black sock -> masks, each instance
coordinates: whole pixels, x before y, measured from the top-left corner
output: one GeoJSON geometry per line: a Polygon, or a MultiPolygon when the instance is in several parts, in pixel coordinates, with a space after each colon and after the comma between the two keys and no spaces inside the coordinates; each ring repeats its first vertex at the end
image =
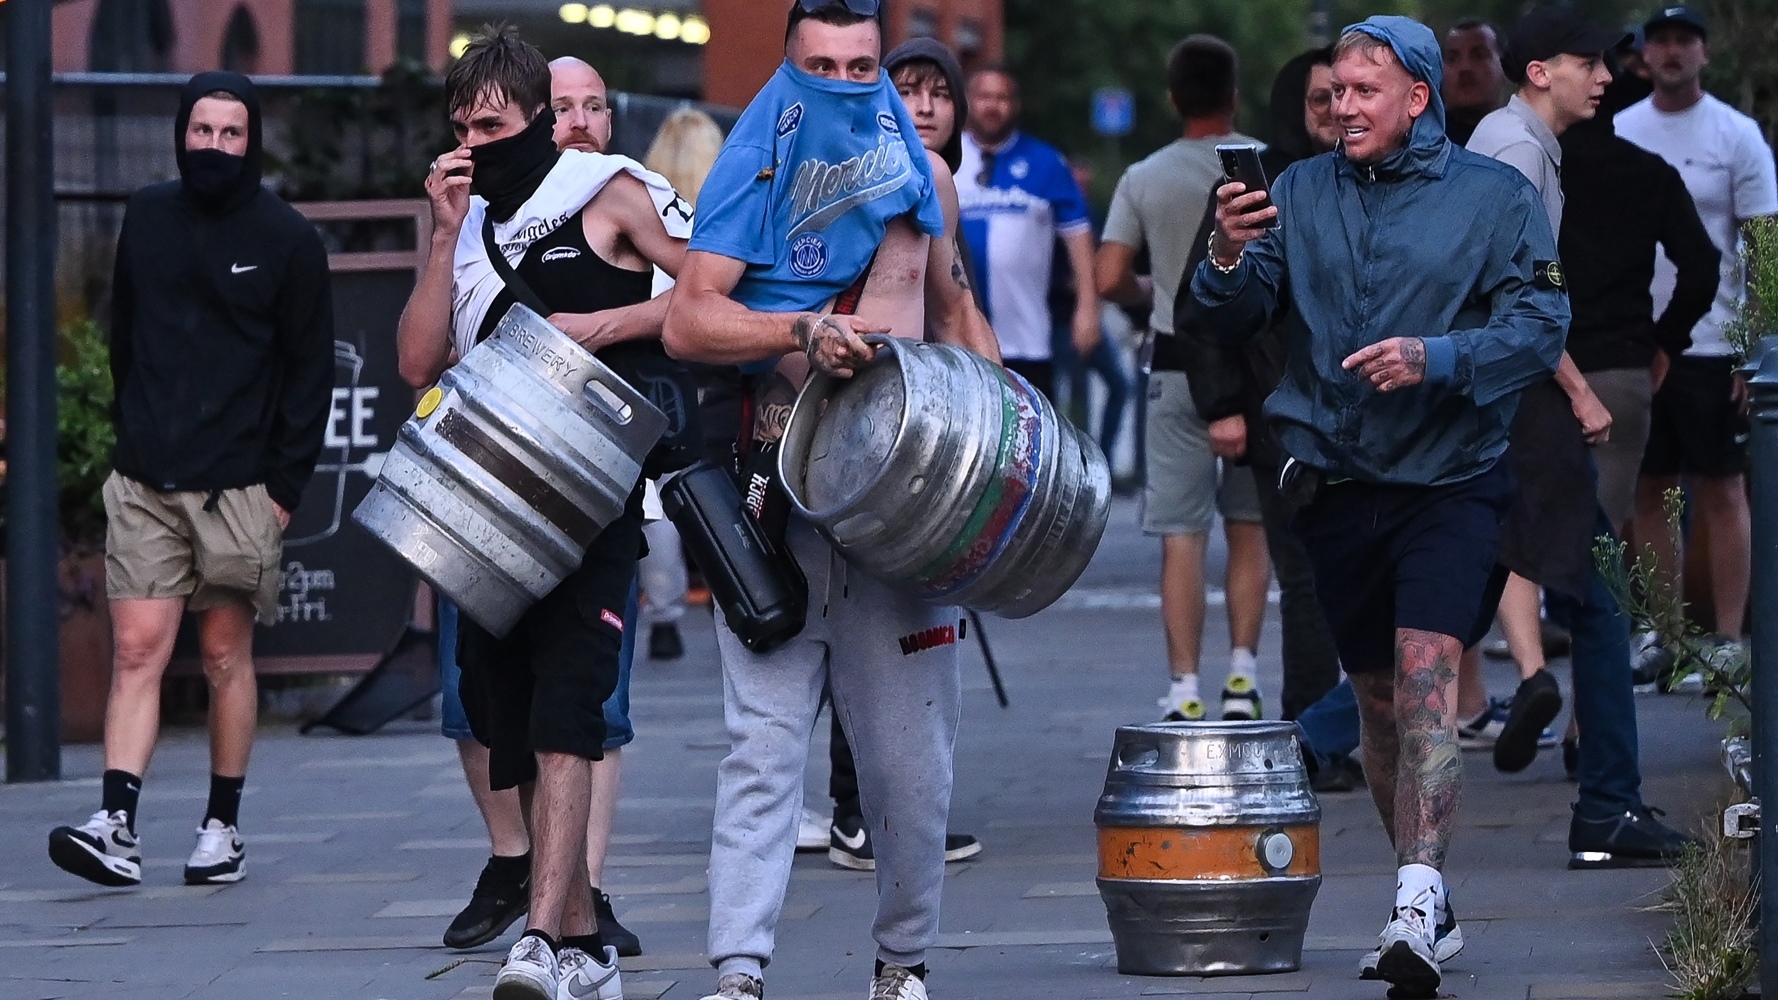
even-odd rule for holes
{"type": "Polygon", "coordinates": [[[212,819],[218,820],[225,826],[238,826],[238,814],[245,782],[245,777],[228,777],[212,774],[208,802],[205,815],[205,823],[212,819]]]}
{"type": "Polygon", "coordinates": [[[102,808],[107,814],[123,811],[128,828],[133,835],[142,781],[141,777],[122,770],[108,769],[102,773],[102,808]]]}
{"type": "Polygon", "coordinates": [[[489,865],[490,869],[505,881],[515,884],[524,884],[530,873],[532,853],[527,852],[522,855],[514,857],[491,855],[489,865]]]}
{"type": "Polygon", "coordinates": [[[556,940],[546,933],[540,930],[532,929],[528,929],[521,937],[534,937],[543,941],[550,949],[554,953],[559,952],[561,946],[556,940]]]}
{"type": "Polygon", "coordinates": [[[581,950],[602,964],[604,960],[606,944],[600,932],[596,931],[588,935],[564,936],[561,940],[561,947],[566,948],[571,947],[581,950]]]}
{"type": "MultiPolygon", "coordinates": [[[[922,962],[916,966],[907,967],[907,971],[911,973],[915,978],[923,982],[927,974],[927,968],[926,963],[922,962]]],[[[883,974],[885,967],[885,963],[879,958],[875,963],[875,970],[874,975],[879,977],[883,974]]]]}

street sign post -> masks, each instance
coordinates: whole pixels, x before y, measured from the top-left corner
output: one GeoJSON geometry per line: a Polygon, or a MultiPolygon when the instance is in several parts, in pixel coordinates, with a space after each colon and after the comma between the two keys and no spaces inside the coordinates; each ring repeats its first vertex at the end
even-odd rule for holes
{"type": "Polygon", "coordinates": [[[1096,134],[1109,138],[1119,138],[1129,135],[1135,127],[1135,107],[1133,94],[1125,88],[1106,87],[1095,90],[1092,106],[1092,126],[1096,134]]]}
{"type": "Polygon", "coordinates": [[[57,569],[59,541],[54,270],[56,255],[52,186],[51,51],[51,0],[12,0],[8,12],[6,111],[6,361],[7,531],[5,656],[6,660],[6,779],[10,782],[50,781],[60,779],[59,612],[57,569]]]}

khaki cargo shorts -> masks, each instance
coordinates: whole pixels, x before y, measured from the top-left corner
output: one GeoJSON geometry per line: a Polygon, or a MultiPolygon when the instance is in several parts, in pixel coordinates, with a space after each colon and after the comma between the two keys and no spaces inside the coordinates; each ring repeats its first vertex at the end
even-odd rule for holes
{"type": "Polygon", "coordinates": [[[105,485],[107,594],[111,600],[188,598],[187,608],[198,612],[236,601],[251,604],[263,624],[277,621],[282,535],[272,503],[263,485],[220,491],[214,509],[204,510],[211,495],[208,491],[161,492],[113,471],[105,485]]]}

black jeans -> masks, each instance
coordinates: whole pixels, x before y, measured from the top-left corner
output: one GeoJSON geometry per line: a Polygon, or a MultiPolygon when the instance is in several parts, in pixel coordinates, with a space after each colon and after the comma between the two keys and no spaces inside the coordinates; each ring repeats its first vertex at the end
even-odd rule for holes
{"type": "Polygon", "coordinates": [[[1279,470],[1276,466],[1254,464],[1251,469],[1257,483],[1261,512],[1273,569],[1281,591],[1280,614],[1283,631],[1283,687],[1280,698],[1281,719],[1294,720],[1337,685],[1341,679],[1338,653],[1324,612],[1317,598],[1313,567],[1301,541],[1289,526],[1294,511],[1278,490],[1279,470]]]}
{"type": "Polygon", "coordinates": [[[852,750],[836,712],[830,712],[831,721],[829,794],[834,803],[833,815],[836,820],[861,817],[862,811],[856,766],[852,750]]]}

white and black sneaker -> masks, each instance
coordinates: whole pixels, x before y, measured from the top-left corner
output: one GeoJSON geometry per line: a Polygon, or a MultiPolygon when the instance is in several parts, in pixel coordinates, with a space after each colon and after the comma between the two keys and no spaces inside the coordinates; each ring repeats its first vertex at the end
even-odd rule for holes
{"type": "Polygon", "coordinates": [[[857,871],[875,871],[876,864],[867,829],[861,816],[835,817],[830,829],[830,837],[828,855],[831,862],[841,867],[857,871]]]}
{"type": "Polygon", "coordinates": [[[139,840],[129,828],[127,813],[120,811],[110,813],[100,810],[80,827],[57,826],[49,835],[48,849],[51,860],[61,869],[100,885],[111,887],[131,887],[141,883],[141,858],[139,840]]]}
{"type": "Polygon", "coordinates": [[[802,812],[798,823],[796,849],[798,853],[820,851],[828,848],[830,844],[829,822],[814,810],[806,808],[802,812]]]}
{"type": "Polygon", "coordinates": [[[908,969],[893,965],[885,964],[880,974],[874,976],[869,996],[870,1000],[928,1000],[928,996],[922,980],[908,969]]]}
{"type": "Polygon", "coordinates": [[[493,992],[493,1000],[557,1000],[560,972],[557,956],[547,941],[533,934],[525,934],[511,947],[497,977],[493,992]]]}
{"type": "MultiPolygon", "coordinates": [[[[1433,943],[1433,956],[1441,967],[1456,958],[1464,949],[1464,941],[1461,929],[1454,916],[1447,889],[1443,898],[1442,914],[1434,930],[1433,943]]],[[[1379,943],[1379,947],[1366,954],[1361,961],[1360,980],[1377,980],[1381,978],[1378,968],[1383,948],[1379,943]]]]}
{"type": "Polygon", "coordinates": [[[578,948],[564,947],[557,956],[558,984],[554,1000],[623,1000],[621,980],[616,949],[607,945],[602,956],[597,958],[578,948]]]}
{"type": "Polygon", "coordinates": [[[1435,901],[1432,891],[1422,893],[1411,905],[1397,906],[1380,939],[1376,977],[1393,985],[1390,995],[1398,1000],[1432,999],[1436,997],[1442,976],[1435,950],[1435,901]]]}
{"type": "Polygon", "coordinates": [[[184,869],[184,882],[188,885],[210,885],[229,884],[241,881],[245,877],[244,845],[237,828],[212,818],[197,830],[198,842],[184,869]]]}
{"type": "Polygon", "coordinates": [[[1221,718],[1225,721],[1251,721],[1263,718],[1262,698],[1254,678],[1239,674],[1232,674],[1227,678],[1221,697],[1221,718]]]}

